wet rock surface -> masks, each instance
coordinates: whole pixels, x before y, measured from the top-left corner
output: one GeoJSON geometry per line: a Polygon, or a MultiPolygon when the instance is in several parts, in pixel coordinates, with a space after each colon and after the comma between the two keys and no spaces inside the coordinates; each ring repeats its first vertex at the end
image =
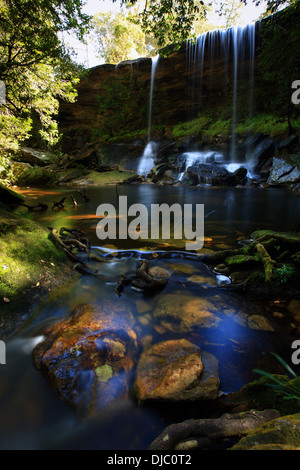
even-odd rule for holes
{"type": "MultiPolygon", "coordinates": [[[[281,184],[286,184],[284,185],[293,184],[300,182],[300,170],[295,164],[291,163],[287,163],[285,160],[273,157],[273,160],[269,178],[268,183],[272,185],[281,184]]],[[[298,157],[299,159],[299,154],[298,157]]]]}
{"type": "Polygon", "coordinates": [[[41,370],[63,400],[76,407],[80,414],[87,415],[92,415],[111,403],[117,398],[128,393],[130,375],[133,367],[137,344],[136,335],[132,327],[133,320],[127,307],[121,302],[115,304],[106,300],[99,306],[85,305],[74,310],[71,317],[49,328],[45,333],[46,339],[35,348],[33,352],[34,363],[37,369],[41,370]]]}
{"type": "Polygon", "coordinates": [[[159,321],[162,326],[175,333],[180,332],[186,332],[191,331],[196,328],[209,328],[219,326],[222,321],[223,320],[216,315],[217,309],[214,304],[207,299],[185,295],[175,294],[167,294],[159,300],[154,313],[155,319],[159,321]]]}
{"type": "Polygon", "coordinates": [[[184,339],[171,340],[158,343],[145,350],[138,363],[135,387],[136,394],[139,401],[151,400],[170,401],[183,401],[206,400],[217,398],[218,393],[219,380],[218,377],[218,361],[213,355],[206,352],[201,352],[199,347],[184,339]]]}

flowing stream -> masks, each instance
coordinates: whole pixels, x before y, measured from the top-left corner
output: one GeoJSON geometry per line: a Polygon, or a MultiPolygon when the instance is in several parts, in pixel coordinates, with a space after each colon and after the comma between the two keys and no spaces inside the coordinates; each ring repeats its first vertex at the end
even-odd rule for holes
{"type": "Polygon", "coordinates": [[[138,405],[134,396],[113,402],[97,419],[80,419],[73,409],[60,400],[41,372],[35,369],[31,354],[33,347],[42,340],[45,327],[69,316],[72,310],[80,305],[90,303],[96,304],[110,298],[116,305],[120,300],[113,291],[122,273],[135,271],[139,259],[148,258],[152,266],[159,266],[169,270],[171,276],[165,289],[154,296],[147,296],[128,287],[124,290],[121,299],[136,318],[135,328],[139,338],[147,338],[154,344],[163,340],[179,337],[187,339],[215,356],[219,362],[220,391],[226,393],[237,390],[255,376],[251,370],[261,365],[264,352],[276,352],[284,356],[289,353],[290,339],[280,328],[275,327],[273,332],[252,329],[238,322],[233,314],[250,316],[256,308],[238,295],[222,288],[222,279],[199,260],[195,253],[186,253],[180,241],[154,240],[117,240],[101,242],[96,238],[96,210],[98,205],[105,202],[117,205],[119,195],[127,195],[129,204],[144,203],[149,209],[151,204],[174,203],[203,203],[205,207],[205,244],[203,253],[228,247],[237,247],[237,239],[248,239],[252,231],[259,229],[293,230],[294,215],[300,203],[296,196],[283,190],[229,189],[162,187],[150,185],[117,187],[111,186],[88,189],[89,202],[81,202],[76,208],[72,205],[70,188],[40,189],[23,190],[30,204],[36,201],[48,203],[67,197],[65,209],[54,213],[50,208],[43,215],[35,215],[44,226],[79,228],[85,232],[94,248],[108,255],[112,253],[109,263],[94,263],[102,278],[86,276],[76,273],[63,285],[52,291],[27,314],[27,322],[22,332],[7,343],[7,365],[0,368],[0,449],[72,449],[133,450],[146,449],[155,437],[170,423],[193,417],[210,416],[210,406],[192,403],[138,405]],[[222,327],[177,334],[160,330],[153,315],[159,301],[165,294],[205,299],[216,304],[223,319],[222,327]],[[141,303],[146,306],[148,322],[141,322],[142,315],[139,310],[141,303]],[[191,277],[199,281],[192,283],[191,277]]]}

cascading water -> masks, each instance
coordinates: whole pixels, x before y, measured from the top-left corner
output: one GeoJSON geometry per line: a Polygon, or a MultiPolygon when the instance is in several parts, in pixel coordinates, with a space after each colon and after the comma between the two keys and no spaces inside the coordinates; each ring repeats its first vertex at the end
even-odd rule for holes
{"type": "Polygon", "coordinates": [[[236,28],[232,29],[233,57],[233,95],[232,118],[232,134],[230,156],[231,163],[237,163],[236,148],[236,135],[237,113],[238,74],[238,72],[247,59],[249,65],[248,100],[248,117],[249,123],[253,115],[254,85],[255,48],[255,24],[251,24],[242,29],[243,28],[236,28]]]}
{"type": "Polygon", "coordinates": [[[185,159],[185,171],[184,171],[179,174],[178,181],[182,181],[184,175],[188,168],[201,163],[219,163],[224,162],[224,155],[220,153],[213,151],[203,151],[199,152],[195,151],[193,152],[187,152],[183,154],[182,153],[182,158],[185,159]]]}
{"type": "Polygon", "coordinates": [[[238,69],[239,47],[239,42],[241,34],[241,28],[235,28],[232,30],[233,46],[233,87],[232,110],[232,132],[231,141],[230,160],[234,163],[236,160],[236,129],[237,107],[237,85],[238,69]]]}
{"type": "MultiPolygon", "coordinates": [[[[253,166],[250,155],[245,151],[243,155],[238,152],[236,130],[239,114],[243,113],[243,118],[250,123],[254,113],[254,80],[255,58],[255,40],[256,28],[260,22],[243,27],[231,28],[227,30],[218,30],[205,33],[199,36],[195,42],[188,40],[187,45],[187,62],[190,73],[189,85],[190,89],[188,95],[190,110],[189,114],[191,119],[204,115],[210,108],[210,100],[215,101],[217,96],[221,98],[225,111],[231,108],[231,140],[224,166],[231,172],[242,166],[248,168],[249,176],[253,176],[253,166]],[[214,78],[214,70],[217,66],[224,71],[222,83],[215,83],[214,78]],[[248,102],[246,106],[240,101],[241,90],[248,92],[248,102]]],[[[190,162],[188,157],[186,163],[186,169],[190,162]]],[[[200,159],[192,164],[204,162],[200,159]]],[[[183,175],[179,174],[181,179],[183,175]]]]}
{"type": "Polygon", "coordinates": [[[153,97],[155,74],[159,59],[160,55],[158,55],[152,59],[151,77],[150,90],[149,107],[148,122],[148,131],[147,144],[145,148],[142,156],[140,162],[137,172],[140,175],[146,177],[153,167],[154,165],[154,159],[157,154],[157,144],[151,141],[151,131],[152,117],[153,97]]]}

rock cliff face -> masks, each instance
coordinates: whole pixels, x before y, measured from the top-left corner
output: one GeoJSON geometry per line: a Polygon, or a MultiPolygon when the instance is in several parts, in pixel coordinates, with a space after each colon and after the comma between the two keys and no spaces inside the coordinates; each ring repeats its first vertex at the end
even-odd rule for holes
{"type": "MultiPolygon", "coordinates": [[[[135,61],[123,62],[117,66],[109,65],[101,65],[90,70],[78,86],[78,99],[75,104],[61,103],[59,119],[60,128],[64,135],[65,151],[81,149],[87,144],[106,141],[133,142],[140,136],[144,144],[147,132],[152,59],[139,59],[135,61]]],[[[232,53],[229,49],[229,56],[221,55],[220,50],[216,49],[216,54],[211,57],[209,40],[207,40],[203,66],[197,59],[197,51],[192,44],[186,43],[177,51],[172,52],[166,57],[159,58],[155,76],[152,110],[152,134],[167,134],[168,126],[195,118],[203,108],[219,119],[231,117],[232,111],[233,77],[233,62],[232,53]],[[195,56],[188,60],[191,54],[195,56]]],[[[240,84],[249,82],[249,65],[244,60],[240,65],[238,81],[240,84]]],[[[244,91],[245,103],[248,103],[248,87],[244,91]]],[[[216,46],[220,47],[216,38],[216,46]]],[[[239,101],[243,100],[240,94],[239,101]]]]}
{"type": "MultiPolygon", "coordinates": [[[[260,47],[263,40],[262,25],[268,19],[240,30],[215,31],[199,37],[195,44],[188,40],[178,49],[172,46],[160,52],[153,77],[153,63],[151,59],[143,58],[114,65],[105,64],[86,71],[78,87],[78,99],[75,104],[61,103],[59,117],[60,131],[64,134],[63,147],[68,168],[77,167],[79,163],[89,170],[104,171],[115,169],[137,171],[138,164],[149,139],[158,143],[158,151],[153,160],[156,168],[152,176],[159,182],[162,178],[169,184],[174,184],[173,172],[180,173],[179,157],[186,151],[208,149],[220,151],[228,162],[247,163],[246,167],[251,166],[252,174],[263,176],[263,181],[277,184],[273,177],[269,179],[274,158],[287,151],[280,147],[283,137],[275,141],[268,136],[264,120],[250,137],[248,126],[253,117],[268,114],[268,98],[273,84],[263,76],[259,56],[260,47]],[[154,85],[151,96],[151,81],[154,85]]],[[[285,16],[279,13],[275,21],[289,28],[285,16]]],[[[245,179],[230,185],[245,184],[250,181],[245,179]]],[[[293,151],[299,161],[299,145],[293,151]]],[[[297,184],[299,179],[297,175],[292,184],[297,184]]],[[[278,116],[282,117],[282,109],[278,109],[278,116]]],[[[212,163],[205,160],[201,163],[212,163]]]]}

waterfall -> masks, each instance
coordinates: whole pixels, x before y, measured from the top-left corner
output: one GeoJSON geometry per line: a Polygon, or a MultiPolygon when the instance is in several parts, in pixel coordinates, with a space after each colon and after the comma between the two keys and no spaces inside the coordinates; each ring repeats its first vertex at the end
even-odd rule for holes
{"type": "MultiPolygon", "coordinates": [[[[238,27],[225,30],[218,30],[207,32],[201,35],[193,42],[189,40],[187,44],[187,62],[192,79],[189,80],[189,85],[193,87],[189,94],[192,101],[189,105],[192,111],[192,119],[199,116],[209,108],[209,100],[219,96],[223,103],[225,112],[231,102],[231,142],[229,150],[229,157],[230,163],[237,163],[238,157],[237,153],[236,130],[239,114],[243,113],[245,119],[252,120],[254,112],[254,78],[255,56],[255,35],[258,22],[242,28],[238,27]],[[213,73],[215,67],[221,67],[224,71],[222,83],[216,84],[213,73]],[[248,101],[247,105],[248,111],[240,103],[241,90],[245,90],[245,87],[248,91],[248,101]]],[[[219,119],[216,115],[216,120],[221,119],[230,119],[230,115],[225,117],[221,114],[219,119]]],[[[220,112],[224,111],[220,106],[220,112]]]]}
{"type": "Polygon", "coordinates": [[[251,24],[242,29],[240,28],[234,28],[232,32],[233,40],[233,61],[234,65],[233,67],[234,71],[233,76],[233,95],[232,118],[232,129],[231,150],[230,154],[231,158],[231,162],[236,162],[236,135],[237,113],[237,98],[238,72],[241,68],[242,65],[247,59],[249,64],[248,102],[248,114],[247,116],[249,123],[253,116],[254,84],[255,51],[255,31],[256,29],[255,24],[251,24]]]}
{"type": "Polygon", "coordinates": [[[151,132],[152,118],[153,98],[154,84],[155,78],[155,74],[159,60],[160,55],[158,55],[152,59],[151,77],[150,88],[149,106],[148,117],[148,130],[147,143],[140,161],[137,172],[139,175],[147,177],[148,173],[150,172],[154,165],[154,159],[157,154],[157,144],[151,141],[151,132]]]}
{"type": "Polygon", "coordinates": [[[148,143],[150,142],[151,138],[151,131],[152,117],[153,97],[154,84],[155,78],[155,74],[159,59],[159,55],[155,56],[157,57],[152,58],[151,78],[150,87],[149,109],[148,122],[148,143]]]}
{"type": "Polygon", "coordinates": [[[231,143],[230,158],[232,162],[236,162],[236,129],[237,107],[237,86],[238,70],[239,48],[239,42],[241,34],[241,28],[233,28],[232,32],[233,54],[233,87],[232,110],[232,130],[231,143]]]}

